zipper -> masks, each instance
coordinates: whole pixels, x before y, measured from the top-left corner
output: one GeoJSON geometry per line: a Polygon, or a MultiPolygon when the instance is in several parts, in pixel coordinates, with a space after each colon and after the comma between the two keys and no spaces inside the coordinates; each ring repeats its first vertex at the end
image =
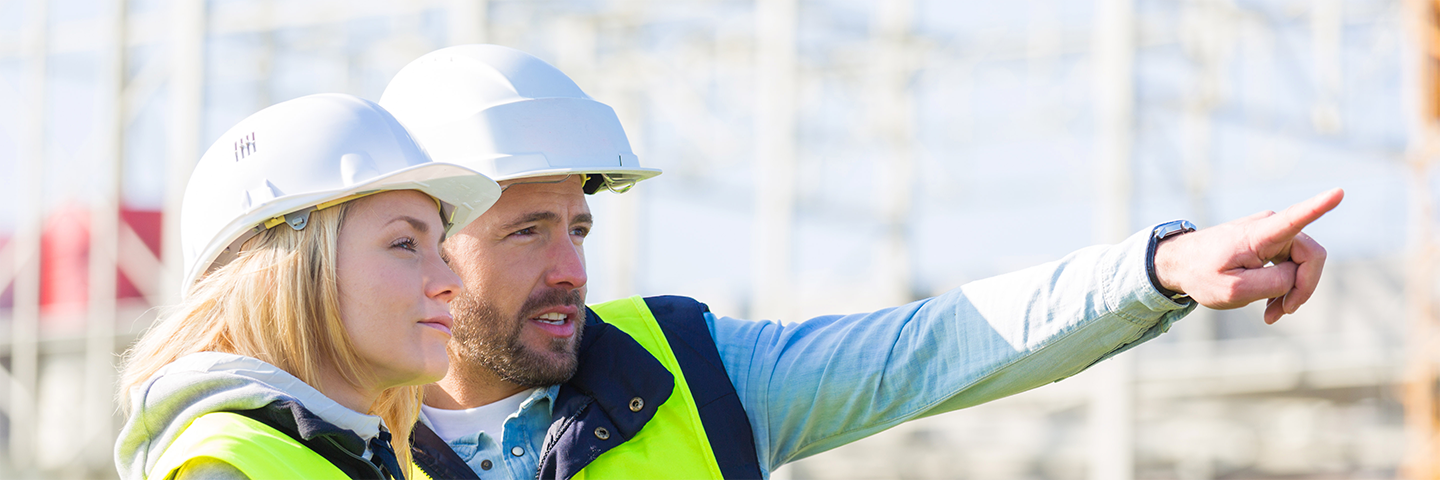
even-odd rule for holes
{"type": "Polygon", "coordinates": [[[337,443],[332,435],[321,435],[327,443],[328,442],[338,450],[346,454],[355,463],[363,464],[380,479],[387,479],[385,472],[361,455],[357,455],[337,443]]]}

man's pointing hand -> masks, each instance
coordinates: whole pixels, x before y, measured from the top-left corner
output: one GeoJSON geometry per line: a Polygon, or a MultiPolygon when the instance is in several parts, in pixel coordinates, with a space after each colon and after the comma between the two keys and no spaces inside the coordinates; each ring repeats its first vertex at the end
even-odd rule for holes
{"type": "Polygon", "coordinates": [[[1158,245],[1155,255],[1156,277],[1164,288],[1185,293],[1204,306],[1216,309],[1232,309],[1242,307],[1260,299],[1271,299],[1263,316],[1267,324],[1272,324],[1285,314],[1292,314],[1311,297],[1318,283],[1326,257],[1325,249],[1301,230],[1342,202],[1344,191],[1336,188],[1294,205],[1279,213],[1266,211],[1213,227],[1166,239],[1158,245]]]}

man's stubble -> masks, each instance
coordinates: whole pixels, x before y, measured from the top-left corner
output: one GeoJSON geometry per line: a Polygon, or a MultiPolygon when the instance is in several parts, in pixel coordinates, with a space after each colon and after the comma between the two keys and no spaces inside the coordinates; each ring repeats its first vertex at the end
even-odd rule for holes
{"type": "Polygon", "coordinates": [[[487,370],[503,381],[527,388],[560,384],[570,379],[577,367],[577,351],[585,321],[585,308],[581,291],[552,289],[531,296],[513,316],[508,318],[489,302],[467,291],[456,298],[451,304],[454,320],[450,349],[452,373],[458,373],[463,376],[478,369],[487,370]],[[568,321],[574,322],[575,334],[569,338],[556,338],[543,347],[548,354],[559,354],[557,359],[532,350],[521,342],[521,333],[529,321],[527,315],[555,305],[574,305],[579,313],[568,321]]]}

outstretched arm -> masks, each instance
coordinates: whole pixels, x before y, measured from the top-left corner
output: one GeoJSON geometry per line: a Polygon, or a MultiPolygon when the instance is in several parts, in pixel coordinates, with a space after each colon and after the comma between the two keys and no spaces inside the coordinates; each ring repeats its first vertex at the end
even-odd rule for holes
{"type": "Polygon", "coordinates": [[[908,420],[988,402],[1068,377],[1099,361],[1160,334],[1193,307],[1171,302],[1152,286],[1146,267],[1150,228],[1116,245],[1085,248],[1054,262],[968,284],[936,297],[871,313],[821,317],[789,324],[710,317],[711,328],[724,364],[751,421],[762,466],[765,470],[860,439],[908,420]]]}
{"type": "Polygon", "coordinates": [[[979,404],[1056,381],[1154,337],[1199,304],[1214,308],[1238,308],[1261,298],[1283,298],[1266,309],[1267,323],[1293,311],[1313,294],[1325,256],[1324,249],[1300,230],[1339,203],[1343,191],[1333,190],[1277,214],[1268,212],[1166,239],[1155,247],[1155,274],[1162,287],[1190,295],[1194,302],[1175,303],[1155,289],[1146,267],[1153,229],[1144,230],[1117,245],[1086,248],[1051,263],[971,283],[931,299],[866,314],[820,317],[794,325],[707,316],[723,360],[754,428],[760,461],[765,470],[848,443],[909,420],[979,404]]]}

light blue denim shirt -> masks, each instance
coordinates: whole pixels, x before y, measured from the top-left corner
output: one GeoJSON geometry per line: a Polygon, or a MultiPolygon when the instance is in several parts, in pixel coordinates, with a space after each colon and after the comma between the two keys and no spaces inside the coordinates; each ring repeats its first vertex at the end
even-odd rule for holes
{"type": "MultiPolygon", "coordinates": [[[[1151,229],[1145,229],[1117,245],[1085,248],[1051,263],[971,283],[936,297],[870,313],[816,317],[805,322],[785,324],[705,315],[721,357],[753,427],[761,467],[766,476],[778,466],[843,445],[913,419],[980,404],[1069,377],[1098,362],[1161,334],[1195,306],[1178,304],[1161,295],[1150,282],[1145,263],[1151,229]]],[[[512,480],[534,478],[556,388],[537,390],[506,423],[500,443],[481,431],[450,444],[482,478],[497,479],[500,465],[512,480]],[[483,460],[491,460],[491,469],[482,469],[483,460]]]]}

